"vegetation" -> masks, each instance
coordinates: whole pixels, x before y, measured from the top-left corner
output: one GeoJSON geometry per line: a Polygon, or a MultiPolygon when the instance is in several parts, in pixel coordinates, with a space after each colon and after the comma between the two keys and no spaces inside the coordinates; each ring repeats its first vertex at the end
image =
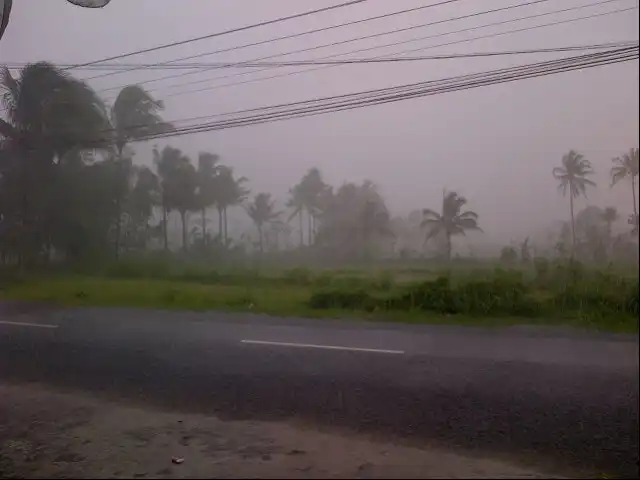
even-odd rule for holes
{"type": "Polygon", "coordinates": [[[370,181],[329,185],[318,168],[311,168],[290,191],[282,204],[267,191],[252,195],[247,180],[211,151],[200,152],[196,162],[178,148],[153,146],[152,157],[138,159],[131,144],[171,132],[173,127],[162,119],[163,104],[137,84],[123,88],[112,106],[105,105],[87,85],[50,64],[38,63],[25,67],[16,79],[4,68],[0,82],[7,117],[0,122],[0,297],[53,301],[76,304],[156,306],[188,308],[256,309],[278,314],[353,315],[412,321],[557,322],[621,331],[638,331],[638,274],[620,274],[623,265],[637,265],[637,202],[638,148],[612,161],[612,186],[628,178],[634,201],[630,229],[617,226],[621,214],[615,208],[591,206],[576,212],[574,200],[594,186],[592,163],[572,149],[552,173],[570,204],[570,223],[564,224],[544,248],[527,238],[502,249],[498,264],[460,256],[457,239],[480,230],[480,214],[467,209],[469,201],[457,191],[444,192],[441,208],[410,212],[407,216],[392,216],[378,187],[370,181]],[[238,220],[253,223],[243,231],[236,226],[238,220]]]}

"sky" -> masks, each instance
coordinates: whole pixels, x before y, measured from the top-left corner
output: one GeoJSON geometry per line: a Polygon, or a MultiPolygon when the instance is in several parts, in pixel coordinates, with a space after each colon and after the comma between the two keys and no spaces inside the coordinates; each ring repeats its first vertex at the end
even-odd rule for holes
{"type": "MultiPolygon", "coordinates": [[[[253,192],[269,191],[283,203],[288,190],[310,167],[319,167],[330,184],[370,179],[380,187],[393,214],[407,214],[410,210],[440,207],[443,189],[455,190],[469,199],[469,206],[479,214],[485,243],[520,239],[569,216],[568,200],[559,196],[551,171],[569,149],[577,150],[593,163],[599,186],[578,204],[615,205],[625,215],[632,211],[630,187],[609,188],[610,159],[639,144],[639,69],[636,61],[312,117],[154,141],[179,147],[195,159],[200,151],[216,152],[241,175],[248,176],[253,192]]],[[[383,56],[410,49],[422,49],[408,55],[436,55],[551,48],[639,40],[638,0],[617,0],[585,8],[458,33],[453,31],[596,3],[597,0],[549,0],[517,8],[455,20],[450,19],[529,2],[525,0],[459,0],[405,14],[189,60],[197,62],[241,62],[279,54],[270,60],[312,60],[343,53],[338,59],[383,56]],[[288,55],[280,54],[412,26],[418,27],[406,31],[288,55]],[[585,20],[483,38],[473,38],[623,9],[629,10],[585,20]],[[393,47],[383,45],[406,40],[414,41],[393,47]]],[[[102,10],[80,9],[60,0],[15,0],[11,23],[0,45],[0,62],[29,62],[45,60],[61,64],[76,64],[197,37],[340,3],[336,0],[116,0],[102,10]]],[[[141,82],[157,98],[165,101],[164,117],[169,121],[423,81],[565,57],[575,53],[549,53],[382,64],[344,65],[303,72],[317,67],[280,67],[258,72],[247,69],[219,69],[158,81],[159,77],[179,73],[174,70],[138,70],[87,81],[110,103],[121,86],[141,82]]],[[[122,59],[122,63],[158,63],[439,2],[435,0],[370,0],[357,5],[122,59]]],[[[137,162],[151,164],[150,144],[135,144],[137,162]]],[[[86,79],[103,71],[74,69],[75,77],[86,79]]]]}

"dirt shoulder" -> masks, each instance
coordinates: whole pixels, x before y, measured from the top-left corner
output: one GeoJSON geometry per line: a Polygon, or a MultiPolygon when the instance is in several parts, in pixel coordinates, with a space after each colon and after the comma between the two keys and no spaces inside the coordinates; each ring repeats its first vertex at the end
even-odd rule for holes
{"type": "Polygon", "coordinates": [[[468,457],[443,451],[382,443],[366,438],[315,430],[281,423],[242,421],[223,421],[214,417],[194,414],[177,414],[107,402],[75,394],[55,392],[39,386],[0,386],[0,478],[258,478],[549,478],[549,472],[537,472],[498,461],[468,457]],[[174,463],[174,459],[184,459],[183,463],[174,463]]]}

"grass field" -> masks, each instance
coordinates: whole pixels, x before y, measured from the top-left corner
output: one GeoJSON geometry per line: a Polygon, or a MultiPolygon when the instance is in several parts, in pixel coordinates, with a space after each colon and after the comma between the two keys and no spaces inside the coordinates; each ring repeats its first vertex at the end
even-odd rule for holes
{"type": "Polygon", "coordinates": [[[491,326],[519,324],[560,325],[619,332],[638,332],[638,275],[632,271],[625,274],[611,270],[590,270],[579,265],[541,264],[534,268],[504,270],[492,265],[444,269],[419,266],[394,268],[362,267],[327,270],[298,268],[283,270],[253,270],[247,269],[211,270],[203,267],[140,262],[121,262],[96,272],[71,274],[59,273],[5,280],[0,287],[0,298],[83,306],[121,306],[197,310],[247,311],[286,316],[334,317],[419,323],[444,323],[491,326]]]}

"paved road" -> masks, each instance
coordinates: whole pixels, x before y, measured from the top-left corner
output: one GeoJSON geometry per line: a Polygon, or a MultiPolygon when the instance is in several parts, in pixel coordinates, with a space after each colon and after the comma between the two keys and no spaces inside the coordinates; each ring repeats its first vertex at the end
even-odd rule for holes
{"type": "Polygon", "coordinates": [[[129,397],[182,410],[214,412],[222,416],[270,418],[298,417],[316,422],[403,436],[490,453],[528,455],[542,461],[633,476],[638,472],[638,337],[541,332],[521,329],[494,331],[464,328],[385,325],[275,318],[246,314],[186,313],[121,309],[82,309],[19,313],[0,310],[0,379],[15,381],[38,381],[95,392],[129,397]]]}

